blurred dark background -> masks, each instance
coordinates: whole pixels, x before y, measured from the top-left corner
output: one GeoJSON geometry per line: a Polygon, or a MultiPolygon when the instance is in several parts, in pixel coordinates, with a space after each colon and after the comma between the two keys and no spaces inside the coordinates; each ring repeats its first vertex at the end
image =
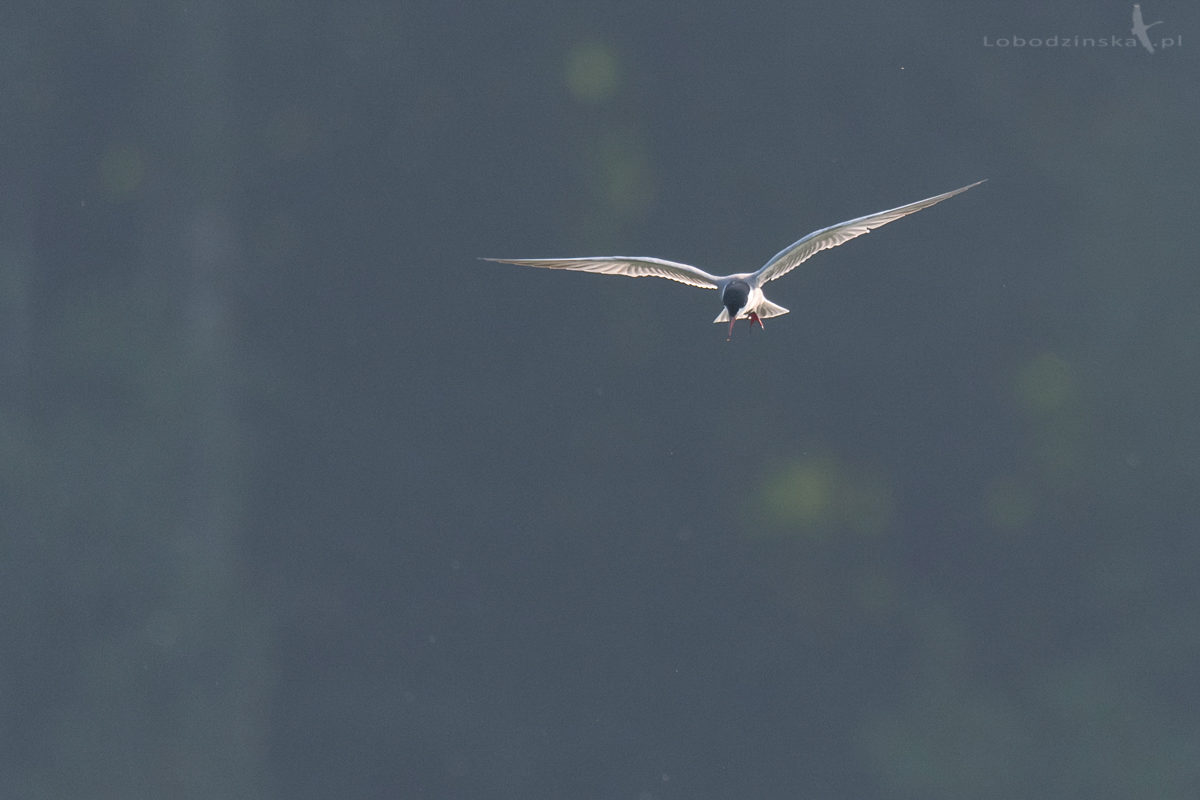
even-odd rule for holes
{"type": "Polygon", "coordinates": [[[1157,53],[1130,43],[1131,4],[965,3],[336,3],[203,1],[10,4],[0,15],[0,796],[16,798],[1194,798],[1200,783],[1200,413],[1200,200],[1200,12],[1179,1],[1142,4],[1157,53]],[[653,255],[724,272],[750,270],[808,231],[983,179],[983,186],[816,258],[771,288],[791,313],[725,342],[716,295],[664,281],[634,281],[482,263],[477,257],[653,255]],[[1013,45],[1048,37],[1118,39],[1121,45],[1013,45]]]}

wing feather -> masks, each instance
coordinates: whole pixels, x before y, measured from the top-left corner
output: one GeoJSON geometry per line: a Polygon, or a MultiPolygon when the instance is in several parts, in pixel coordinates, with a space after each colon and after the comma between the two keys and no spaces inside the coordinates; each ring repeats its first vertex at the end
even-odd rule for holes
{"type": "Polygon", "coordinates": [[[719,278],[692,266],[650,257],[596,257],[590,258],[540,259],[508,259],[486,258],[482,260],[542,268],[571,270],[634,277],[644,277],[648,276],[664,278],[700,288],[717,289],[719,278]]]}
{"type": "Polygon", "coordinates": [[[978,185],[985,181],[978,181],[966,186],[919,201],[884,211],[839,223],[810,233],[778,253],[755,273],[761,285],[784,275],[820,251],[834,247],[905,216],[929,207],[978,185]]]}

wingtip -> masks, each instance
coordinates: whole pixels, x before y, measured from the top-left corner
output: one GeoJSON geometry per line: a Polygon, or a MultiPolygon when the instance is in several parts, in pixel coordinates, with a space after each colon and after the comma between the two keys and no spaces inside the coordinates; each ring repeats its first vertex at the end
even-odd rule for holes
{"type": "Polygon", "coordinates": [[[950,191],[941,196],[943,199],[949,196],[952,196],[966,191],[988,181],[988,179],[984,178],[950,191]]]}

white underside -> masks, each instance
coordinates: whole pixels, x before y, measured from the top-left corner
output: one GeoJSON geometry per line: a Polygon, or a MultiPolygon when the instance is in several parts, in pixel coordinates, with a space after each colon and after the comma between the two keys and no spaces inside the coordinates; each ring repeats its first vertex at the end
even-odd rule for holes
{"type": "MultiPolygon", "coordinates": [[[[755,313],[762,319],[778,316],[789,313],[789,310],[762,298],[756,306],[747,305],[738,312],[737,319],[749,319],[751,311],[755,313]]],[[[723,308],[721,312],[714,321],[714,323],[726,323],[730,320],[728,310],[723,308]]]]}

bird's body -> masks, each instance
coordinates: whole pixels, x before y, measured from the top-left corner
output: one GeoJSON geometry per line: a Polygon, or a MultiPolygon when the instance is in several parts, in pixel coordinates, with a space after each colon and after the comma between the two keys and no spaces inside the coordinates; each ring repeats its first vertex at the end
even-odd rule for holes
{"type": "Polygon", "coordinates": [[[933,205],[976,186],[984,181],[978,181],[961,188],[903,206],[850,220],[812,232],[779,252],[754,272],[725,275],[714,275],[689,265],[647,257],[610,257],[547,259],[484,259],[490,261],[543,268],[574,270],[637,277],[651,276],[665,278],[697,287],[718,290],[724,308],[713,322],[718,323],[729,322],[729,335],[731,339],[734,321],[746,318],[762,326],[762,319],[786,314],[789,310],[766,299],[762,287],[768,282],[782,276],[822,250],[829,249],[895,220],[933,205]]]}

